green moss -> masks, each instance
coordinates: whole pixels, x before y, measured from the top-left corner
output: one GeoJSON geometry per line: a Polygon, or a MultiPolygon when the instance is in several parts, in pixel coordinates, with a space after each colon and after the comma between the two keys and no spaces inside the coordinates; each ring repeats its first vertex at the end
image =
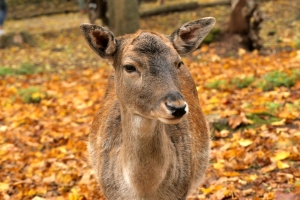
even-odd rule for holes
{"type": "Polygon", "coordinates": [[[286,73],[278,71],[274,71],[265,75],[259,83],[258,81],[258,86],[262,88],[265,91],[273,90],[276,87],[284,86],[289,88],[293,86],[294,85],[296,80],[294,76],[288,76],[286,73]]]}
{"type": "Polygon", "coordinates": [[[300,49],[300,40],[297,40],[295,44],[297,49],[300,49]]]}
{"type": "Polygon", "coordinates": [[[236,78],[232,79],[231,83],[232,83],[235,87],[236,88],[240,89],[245,88],[252,84],[254,82],[254,78],[252,77],[246,77],[244,78],[236,78]]]}
{"type": "Polygon", "coordinates": [[[275,113],[279,110],[280,107],[282,107],[282,104],[274,102],[268,102],[264,103],[264,104],[270,112],[274,114],[275,113]]]}
{"type": "Polygon", "coordinates": [[[15,74],[15,70],[11,68],[4,67],[0,67],[0,76],[10,75],[15,74]]]}
{"type": "Polygon", "coordinates": [[[218,122],[216,123],[212,123],[213,128],[218,131],[227,130],[232,130],[228,124],[229,123],[222,123],[224,122],[220,123],[222,122],[218,122]]]}
{"type": "Polygon", "coordinates": [[[292,75],[296,80],[300,80],[300,70],[296,69],[295,69],[293,70],[292,71],[292,75]]]}
{"type": "Polygon", "coordinates": [[[252,84],[254,82],[254,78],[252,77],[247,77],[243,78],[235,77],[237,78],[233,78],[231,81],[223,80],[215,80],[208,83],[206,85],[207,88],[212,89],[222,90],[229,89],[235,89],[233,88],[240,89],[245,88],[252,84]]]}
{"type": "Polygon", "coordinates": [[[254,123],[249,126],[254,126],[266,124],[270,124],[277,121],[280,121],[280,119],[275,117],[271,114],[266,112],[263,113],[249,114],[246,115],[248,119],[252,120],[253,122],[254,123]]]}
{"type": "Polygon", "coordinates": [[[30,87],[28,88],[19,90],[18,93],[19,96],[23,102],[28,103],[39,103],[41,100],[46,98],[47,96],[46,92],[41,91],[41,89],[37,87],[30,87]]]}
{"type": "Polygon", "coordinates": [[[212,43],[214,39],[214,35],[211,33],[209,33],[205,38],[203,41],[203,43],[208,44],[212,43]]]}
{"type": "Polygon", "coordinates": [[[221,32],[221,29],[219,28],[213,28],[204,39],[203,42],[203,43],[208,44],[209,44],[217,40],[218,37],[221,32]]]}
{"type": "Polygon", "coordinates": [[[16,70],[16,74],[23,75],[29,74],[33,74],[33,73],[37,72],[37,70],[34,64],[30,63],[24,63],[17,69],[16,70]]]}
{"type": "Polygon", "coordinates": [[[210,32],[215,35],[217,35],[221,33],[221,29],[219,28],[214,27],[210,32]]]}
{"type": "Polygon", "coordinates": [[[290,74],[284,73],[286,72],[274,71],[270,72],[264,75],[263,77],[256,81],[254,77],[251,76],[242,78],[238,77],[234,77],[233,79],[229,80],[216,80],[208,82],[205,86],[209,89],[225,90],[246,88],[252,85],[255,87],[259,87],[263,89],[263,91],[267,91],[272,90],[276,87],[280,87],[282,86],[290,88],[291,87],[295,85],[296,81],[300,80],[300,70],[296,69],[294,69],[290,74]]]}
{"type": "Polygon", "coordinates": [[[296,101],[295,105],[298,111],[299,110],[300,112],[300,99],[296,101]]]}
{"type": "Polygon", "coordinates": [[[13,69],[15,68],[1,67],[0,68],[0,76],[13,75],[25,75],[37,73],[42,71],[41,69],[36,67],[33,63],[22,63],[19,68],[13,69]]]}
{"type": "Polygon", "coordinates": [[[210,89],[214,89],[221,90],[226,89],[227,85],[228,87],[228,82],[225,80],[214,80],[216,81],[212,81],[206,84],[205,86],[210,89]]]}

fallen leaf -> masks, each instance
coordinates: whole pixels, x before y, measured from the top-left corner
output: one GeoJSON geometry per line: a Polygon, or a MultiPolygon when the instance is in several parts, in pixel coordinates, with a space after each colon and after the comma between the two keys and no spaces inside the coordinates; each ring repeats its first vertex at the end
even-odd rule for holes
{"type": "Polygon", "coordinates": [[[274,163],[271,164],[265,167],[261,168],[261,172],[263,173],[267,173],[272,171],[276,169],[276,164],[274,163]]]}
{"type": "Polygon", "coordinates": [[[243,147],[246,147],[252,144],[254,142],[252,140],[246,139],[242,139],[238,141],[239,145],[243,147]]]}
{"type": "Polygon", "coordinates": [[[300,194],[288,193],[280,192],[276,192],[275,194],[275,198],[273,199],[278,200],[298,200],[300,198],[300,194]]]}
{"type": "Polygon", "coordinates": [[[238,115],[239,116],[232,117],[229,119],[229,123],[230,127],[234,129],[240,125],[243,124],[252,124],[253,122],[246,117],[245,112],[244,114],[243,112],[238,115]]]}
{"type": "Polygon", "coordinates": [[[9,184],[7,183],[0,182],[0,192],[3,192],[8,190],[9,188],[9,184]]]}
{"type": "Polygon", "coordinates": [[[277,153],[276,151],[275,157],[274,155],[271,159],[273,162],[283,160],[289,157],[290,156],[290,152],[288,151],[278,151],[277,153]]]}
{"type": "Polygon", "coordinates": [[[277,161],[277,167],[280,169],[285,169],[290,167],[289,164],[279,161],[277,161]]]}
{"type": "Polygon", "coordinates": [[[285,125],[286,119],[282,119],[282,120],[270,123],[273,125],[276,126],[280,126],[285,125]]]}

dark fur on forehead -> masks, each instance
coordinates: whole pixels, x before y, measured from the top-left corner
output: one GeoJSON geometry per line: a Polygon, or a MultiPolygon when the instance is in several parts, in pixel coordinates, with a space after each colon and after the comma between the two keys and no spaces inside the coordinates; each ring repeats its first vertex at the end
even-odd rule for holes
{"type": "Polygon", "coordinates": [[[139,36],[135,38],[131,43],[137,46],[134,49],[135,52],[151,55],[155,54],[159,54],[170,51],[169,50],[167,46],[166,46],[164,42],[162,42],[162,38],[158,35],[154,33],[150,32],[141,32],[139,36]]]}

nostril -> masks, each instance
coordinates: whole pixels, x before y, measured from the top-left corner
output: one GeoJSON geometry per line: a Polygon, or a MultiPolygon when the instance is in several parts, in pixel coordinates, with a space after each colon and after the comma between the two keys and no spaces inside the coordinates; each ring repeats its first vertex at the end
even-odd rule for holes
{"type": "Polygon", "coordinates": [[[167,103],[166,102],[166,107],[167,107],[170,112],[171,110],[171,114],[175,117],[182,117],[186,112],[186,104],[182,106],[177,106],[171,105],[167,103]]]}

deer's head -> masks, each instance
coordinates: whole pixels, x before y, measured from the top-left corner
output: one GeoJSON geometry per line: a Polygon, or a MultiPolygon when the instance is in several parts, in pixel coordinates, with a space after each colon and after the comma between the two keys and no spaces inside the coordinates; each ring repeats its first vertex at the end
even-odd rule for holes
{"type": "Polygon", "coordinates": [[[146,31],[139,31],[136,33],[116,38],[112,32],[105,28],[94,25],[86,24],[81,25],[81,29],[90,47],[101,57],[112,61],[115,72],[115,86],[116,94],[122,108],[129,112],[148,118],[157,119],[167,124],[171,124],[178,123],[188,111],[188,106],[183,95],[181,93],[181,88],[178,75],[183,72],[182,68],[184,64],[181,59],[180,55],[189,53],[197,48],[216,22],[214,18],[209,17],[187,23],[175,31],[169,36],[146,31]]]}

